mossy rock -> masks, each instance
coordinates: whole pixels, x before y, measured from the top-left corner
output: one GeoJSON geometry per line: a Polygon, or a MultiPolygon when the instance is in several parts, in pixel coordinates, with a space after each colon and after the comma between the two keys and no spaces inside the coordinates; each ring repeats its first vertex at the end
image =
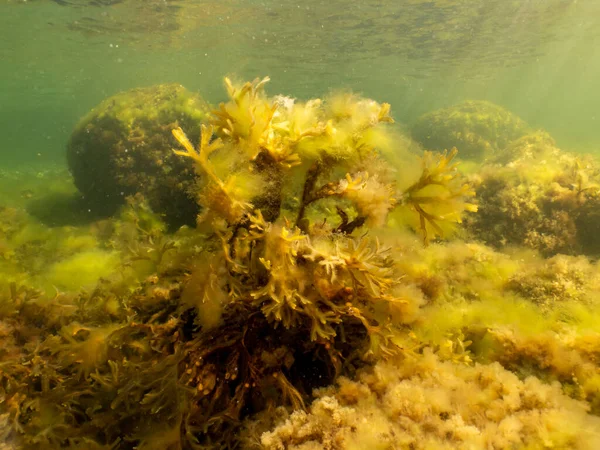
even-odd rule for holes
{"type": "Polygon", "coordinates": [[[579,209],[575,221],[577,228],[578,236],[578,240],[585,253],[596,257],[600,256],[600,191],[596,190],[595,192],[587,196],[586,200],[579,209]]]}
{"type": "Polygon", "coordinates": [[[125,197],[139,193],[146,197],[153,210],[162,215],[171,227],[193,223],[198,212],[197,202],[190,194],[196,180],[192,164],[171,152],[178,145],[170,132],[175,127],[183,127],[195,143],[199,138],[201,122],[206,118],[210,109],[202,98],[177,84],[163,84],[119,93],[105,100],[83,117],[73,131],[67,146],[68,163],[76,185],[91,207],[111,215],[124,201],[125,197]]]}
{"type": "Polygon", "coordinates": [[[455,147],[458,148],[460,156],[465,159],[480,160],[498,153],[514,140],[519,138],[528,133],[529,127],[524,121],[504,108],[486,101],[466,101],[462,103],[425,114],[419,118],[413,126],[411,131],[413,138],[427,149],[441,151],[455,147]]]}
{"type": "Polygon", "coordinates": [[[501,248],[507,245],[524,246],[535,250],[547,257],[559,254],[577,255],[582,254],[594,257],[600,256],[600,226],[600,167],[595,159],[588,155],[582,155],[565,152],[558,148],[555,142],[546,132],[538,131],[512,142],[498,157],[490,158],[473,178],[472,183],[476,191],[479,205],[478,214],[465,218],[465,226],[472,236],[494,247],[501,248]]]}

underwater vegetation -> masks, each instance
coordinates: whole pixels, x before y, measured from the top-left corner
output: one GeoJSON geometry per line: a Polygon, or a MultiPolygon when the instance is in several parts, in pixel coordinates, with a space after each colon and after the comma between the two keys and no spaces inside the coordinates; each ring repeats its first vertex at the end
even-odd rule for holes
{"type": "Polygon", "coordinates": [[[546,260],[530,254],[508,256],[479,244],[456,241],[446,244],[437,243],[425,248],[403,237],[395,248],[407,257],[397,263],[406,283],[416,283],[425,295],[426,302],[403,339],[404,352],[398,357],[359,369],[352,379],[342,376],[331,386],[316,390],[316,399],[307,409],[291,412],[281,409],[275,418],[260,416],[247,422],[242,433],[246,448],[350,449],[367,448],[568,448],[591,449],[598,447],[600,376],[599,354],[600,330],[598,324],[600,267],[583,257],[559,256],[546,260]]]}
{"type": "Polygon", "coordinates": [[[119,264],[119,255],[113,248],[103,243],[99,236],[90,229],[70,226],[49,227],[32,219],[25,210],[16,206],[12,207],[0,207],[0,272],[3,282],[30,283],[47,293],[53,293],[58,289],[78,289],[83,286],[93,287],[100,278],[111,273],[119,264]]]}
{"type": "Polygon", "coordinates": [[[486,101],[466,101],[458,104],[427,113],[418,118],[411,128],[412,137],[427,149],[439,151],[455,147],[459,149],[462,158],[480,161],[500,153],[513,141],[523,136],[529,132],[529,127],[524,121],[512,113],[497,105],[486,101]]]}
{"type": "Polygon", "coordinates": [[[524,246],[540,251],[543,255],[568,254],[584,254],[595,256],[600,255],[600,242],[598,238],[600,230],[600,168],[595,160],[584,155],[577,155],[560,150],[548,133],[539,131],[514,141],[503,152],[489,159],[473,177],[473,184],[477,190],[481,213],[468,219],[468,228],[476,238],[499,248],[512,245],[524,246]]]}
{"type": "Polygon", "coordinates": [[[418,338],[415,342],[433,346],[441,359],[470,363],[475,362],[486,364],[497,362],[523,379],[529,376],[534,376],[546,382],[560,382],[564,393],[578,400],[586,400],[593,414],[598,415],[600,403],[600,366],[598,362],[598,346],[600,342],[600,327],[597,319],[600,308],[600,266],[584,256],[558,255],[545,260],[530,250],[519,249],[510,254],[500,253],[481,244],[456,241],[448,244],[434,244],[424,250],[410,246],[410,255],[399,264],[406,281],[414,283],[425,293],[428,301],[411,328],[418,338]]]}
{"type": "Polygon", "coordinates": [[[125,197],[138,193],[143,194],[155,212],[163,214],[169,225],[175,228],[187,223],[193,223],[198,211],[196,203],[191,199],[189,193],[195,178],[192,170],[172,153],[171,149],[175,143],[170,129],[180,126],[185,127],[193,138],[199,136],[200,124],[210,109],[201,98],[177,84],[165,84],[122,92],[108,98],[82,118],[74,130],[67,146],[67,156],[69,167],[76,185],[91,208],[111,214],[125,202],[125,197]]]}
{"type": "MultiPolygon", "coordinates": [[[[213,111],[203,110],[167,120],[142,118],[141,90],[123,94],[122,103],[105,102],[85,120],[99,139],[105,122],[115,154],[88,143],[90,159],[119,155],[122,159],[101,183],[109,189],[126,178],[133,181],[127,195],[115,197],[116,215],[76,226],[42,224],[28,213],[27,201],[0,208],[0,444],[19,449],[134,449],[333,448],[598,448],[600,405],[600,267],[583,255],[558,255],[545,259],[519,240],[510,247],[457,239],[477,236],[479,215],[486,218],[487,196],[475,203],[475,185],[483,190],[491,162],[467,177],[458,170],[456,147],[413,155],[409,143],[392,125],[391,106],[346,91],[304,101],[265,93],[268,78],[238,84],[225,78],[228,99],[213,111]],[[153,150],[143,146],[131,160],[124,156],[130,136],[123,124],[147,125],[163,158],[174,169],[163,172],[143,158],[153,150]],[[159,200],[178,194],[194,204],[195,224],[176,227],[159,200]],[[187,177],[184,190],[173,180],[183,173],[187,177]],[[467,230],[456,230],[464,219],[467,230]]],[[[495,164],[509,165],[525,157],[524,137],[498,156],[495,164]]],[[[578,175],[580,198],[593,198],[593,177],[588,166],[578,175]]],[[[68,147],[72,153],[81,129],[79,124],[68,147]]],[[[550,171],[559,188],[566,174],[550,171]]],[[[572,160],[560,155],[552,165],[572,160]]],[[[564,180],[565,190],[577,189],[564,180]]]]}
{"type": "MultiPolygon", "coordinates": [[[[304,406],[314,387],[329,385],[338,375],[349,374],[369,361],[403,352],[395,333],[414,319],[423,297],[396,273],[393,256],[383,237],[366,233],[384,227],[388,213],[397,208],[415,216],[416,229],[427,242],[443,232],[444,222],[459,222],[463,211],[476,209],[471,202],[472,192],[452,162],[455,152],[424,155],[419,177],[402,187],[382,155],[394,147],[393,131],[387,129],[390,106],[347,93],[301,103],[283,96],[269,97],[263,91],[268,78],[240,85],[226,81],[229,99],[203,123],[198,146],[193,145],[183,129],[174,125],[173,135],[181,145],[172,154],[195,169],[197,201],[202,208],[196,231],[184,227],[170,238],[143,195],[132,196],[120,217],[97,226],[104,245],[119,252],[123,263],[89,291],[57,290],[53,298],[14,280],[5,287],[3,323],[14,331],[15,344],[6,357],[13,363],[2,367],[4,438],[28,447],[88,446],[90,442],[121,448],[190,448],[235,446],[235,430],[244,417],[284,405],[296,409],[304,406]],[[437,210],[450,207],[453,214],[439,215],[437,210]]],[[[82,251],[71,261],[58,266],[57,273],[67,278],[70,267],[91,256],[82,251]]]]}
{"type": "Polygon", "coordinates": [[[379,363],[374,367],[361,370],[355,381],[340,376],[335,387],[319,389],[308,411],[300,410],[290,414],[282,410],[274,428],[262,434],[255,448],[279,450],[284,449],[383,449],[400,448],[423,449],[451,449],[564,448],[595,449],[600,443],[598,433],[600,418],[587,415],[585,405],[561,393],[559,384],[545,384],[535,377],[520,379],[497,363],[466,365],[440,360],[429,348],[418,357],[405,359],[395,363],[379,363]]]}
{"type": "Polygon", "coordinates": [[[415,183],[400,191],[380,152],[394,143],[383,124],[391,122],[390,106],[349,94],[301,103],[286,97],[268,98],[263,92],[267,78],[238,86],[225,79],[230,101],[219,106],[208,126],[203,124],[200,143],[195,147],[180,127],[172,131],[183,149],[174,152],[192,161],[199,176],[198,200],[203,208],[198,227],[214,234],[213,248],[184,289],[183,299],[196,309],[196,322],[201,328],[196,341],[223,335],[211,351],[209,341],[196,350],[203,362],[191,371],[189,383],[205,390],[200,405],[207,402],[214,414],[203,421],[219,429],[232,419],[238,419],[252,398],[254,412],[275,408],[279,402],[300,408],[313,388],[361,365],[364,359],[383,357],[403,351],[396,341],[396,328],[412,321],[422,297],[413,295],[395,272],[393,257],[385,243],[361,230],[382,228],[391,209],[407,209],[420,219],[418,229],[426,240],[442,230],[438,223],[459,221],[462,211],[476,209],[470,202],[473,192],[463,181],[451,162],[455,152],[423,158],[422,174],[415,183]],[[451,204],[454,214],[438,215],[428,206],[451,204]],[[323,215],[318,203],[328,204],[331,212],[323,215]],[[237,324],[235,335],[229,324],[237,324]],[[224,368],[216,363],[226,359],[224,368]],[[207,390],[205,379],[212,380],[207,390]]]}

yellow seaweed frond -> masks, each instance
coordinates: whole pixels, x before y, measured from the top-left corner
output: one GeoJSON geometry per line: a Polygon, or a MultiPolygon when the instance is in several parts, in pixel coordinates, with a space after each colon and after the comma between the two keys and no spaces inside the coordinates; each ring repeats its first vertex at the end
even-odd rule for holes
{"type": "Polygon", "coordinates": [[[386,103],[382,104],[370,99],[365,99],[353,94],[344,93],[331,96],[326,102],[325,115],[329,120],[326,127],[326,137],[321,145],[325,148],[328,156],[341,160],[361,158],[369,154],[376,148],[377,144],[388,140],[389,131],[379,125],[383,123],[390,123],[394,122],[389,114],[390,110],[390,105],[386,103]]]}
{"type": "Polygon", "coordinates": [[[207,127],[204,123],[201,127],[200,143],[197,149],[194,148],[184,131],[179,127],[171,131],[176,140],[184,147],[185,151],[173,150],[175,154],[193,159],[196,164],[196,169],[199,175],[207,175],[218,185],[222,186],[222,182],[215,174],[210,164],[208,159],[211,153],[223,147],[223,143],[221,139],[217,139],[210,143],[213,132],[213,126],[207,127]]]}
{"type": "Polygon", "coordinates": [[[334,95],[327,99],[327,109],[329,114],[337,121],[351,121],[355,129],[364,129],[381,122],[393,123],[393,120],[389,114],[392,106],[388,103],[381,104],[371,99],[362,98],[358,95],[346,92],[342,92],[334,95]]]}
{"type": "MultiPolygon", "coordinates": [[[[357,238],[343,235],[335,235],[332,245],[324,245],[318,240],[313,244],[307,246],[304,257],[322,267],[329,278],[329,282],[333,284],[339,279],[339,283],[346,286],[353,286],[360,289],[371,298],[380,298],[383,292],[394,284],[392,261],[390,257],[390,248],[382,246],[378,239],[374,241],[366,237],[357,238]]],[[[327,241],[332,238],[322,238],[327,241]]]]}
{"type": "Polygon", "coordinates": [[[282,167],[287,169],[301,164],[301,160],[299,156],[295,151],[292,140],[275,133],[266,133],[266,135],[259,139],[260,148],[265,151],[273,161],[282,167]]]}
{"type": "Polygon", "coordinates": [[[225,306],[230,300],[225,286],[228,280],[228,273],[226,269],[224,256],[220,251],[200,261],[188,279],[181,296],[182,306],[187,308],[191,306],[197,309],[198,313],[196,320],[205,330],[210,330],[221,324],[221,317],[225,306]]]}
{"type": "Polygon", "coordinates": [[[394,123],[394,122],[393,118],[388,114],[390,114],[391,106],[389,103],[382,103],[378,115],[378,121],[381,122],[390,123],[394,123]]]}
{"type": "Polygon", "coordinates": [[[199,195],[199,202],[207,209],[200,218],[203,220],[214,215],[223,218],[229,223],[234,223],[244,214],[251,209],[251,204],[235,196],[235,176],[231,177],[224,183],[217,175],[209,159],[210,155],[217,150],[223,148],[223,143],[220,138],[210,141],[213,134],[213,127],[202,125],[200,141],[198,149],[195,149],[181,128],[172,129],[173,135],[185,149],[185,151],[173,150],[177,155],[188,157],[194,160],[197,173],[208,178],[207,182],[199,195]]]}
{"type": "Polygon", "coordinates": [[[47,347],[52,353],[57,354],[65,366],[72,366],[76,368],[77,378],[83,378],[87,379],[90,375],[108,361],[110,348],[114,338],[118,330],[124,328],[123,324],[116,323],[99,327],[85,326],[77,322],[73,322],[63,327],[60,331],[58,336],[53,336],[43,343],[42,347],[47,347]]]}
{"type": "Polygon", "coordinates": [[[451,225],[462,222],[462,213],[466,211],[471,212],[477,212],[477,205],[470,201],[476,194],[457,169],[457,163],[452,162],[459,151],[454,147],[450,152],[446,152],[437,155],[426,150],[422,159],[422,173],[419,179],[404,192],[402,204],[410,208],[417,213],[418,219],[417,229],[422,235],[426,245],[431,238],[438,236],[442,237],[446,234],[444,228],[448,229],[451,225]]]}
{"type": "Polygon", "coordinates": [[[213,111],[212,123],[216,128],[217,134],[232,140],[240,145],[248,155],[251,160],[255,159],[261,151],[261,145],[272,131],[272,121],[278,106],[263,94],[264,86],[270,79],[266,77],[261,80],[257,78],[252,82],[248,82],[240,87],[236,87],[229,78],[225,78],[225,84],[230,98],[229,102],[220,104],[218,110],[213,111]]]}
{"type": "Polygon", "coordinates": [[[236,88],[229,77],[225,77],[224,81],[229,97],[237,103],[241,103],[246,95],[248,95],[256,97],[259,92],[263,90],[266,83],[270,81],[270,77],[267,76],[262,79],[257,78],[251,82],[247,82],[243,84],[241,88],[236,88]]]}
{"type": "Polygon", "coordinates": [[[312,323],[311,330],[311,339],[329,339],[335,334],[329,324],[338,320],[337,316],[330,311],[322,311],[318,308],[319,300],[312,284],[311,270],[307,268],[305,264],[298,263],[301,254],[307,253],[310,246],[309,238],[297,228],[292,229],[285,226],[276,225],[271,227],[265,235],[265,249],[260,261],[268,275],[268,283],[250,293],[254,303],[261,305],[261,310],[269,320],[281,323],[287,328],[295,326],[304,318],[310,318],[312,323]]]}
{"type": "Polygon", "coordinates": [[[370,296],[375,297],[380,296],[382,291],[390,287],[394,281],[393,279],[392,262],[390,258],[390,248],[382,246],[377,238],[374,244],[371,239],[365,237],[358,239],[348,239],[341,245],[336,246],[336,255],[345,261],[344,268],[351,274],[352,278],[364,288],[370,296]]]}

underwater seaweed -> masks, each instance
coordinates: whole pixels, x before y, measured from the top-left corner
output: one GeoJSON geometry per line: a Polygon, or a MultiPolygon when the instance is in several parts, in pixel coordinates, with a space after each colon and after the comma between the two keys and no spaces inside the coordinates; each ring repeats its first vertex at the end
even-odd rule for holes
{"type": "Polygon", "coordinates": [[[341,377],[335,386],[320,390],[308,411],[296,411],[291,414],[282,409],[273,429],[256,436],[258,430],[249,426],[245,431],[245,448],[282,449],[387,449],[391,448],[442,449],[485,448],[494,449],[517,448],[546,448],[595,449],[599,444],[598,430],[600,419],[586,414],[587,405],[563,395],[557,384],[545,384],[532,376],[522,380],[497,363],[471,366],[440,361],[429,348],[417,357],[399,362],[379,363],[372,368],[361,370],[356,381],[341,377]]]}
{"type": "MultiPolygon", "coordinates": [[[[459,221],[463,210],[475,210],[467,200],[474,195],[450,162],[457,151],[434,162],[433,155],[426,154],[421,179],[405,192],[395,192],[395,183],[389,173],[369,173],[379,157],[375,145],[385,131],[380,125],[390,121],[389,106],[348,94],[298,105],[291,99],[268,99],[263,91],[268,78],[237,86],[225,79],[230,101],[221,105],[209,127],[203,124],[199,146],[195,148],[180,127],[172,131],[184,150],[173,151],[192,160],[199,176],[198,199],[203,211],[198,220],[222,247],[209,256],[208,278],[195,280],[203,285],[196,290],[203,296],[197,312],[207,313],[206,303],[218,303],[206,337],[201,329],[195,340],[195,359],[204,361],[192,371],[194,383],[208,399],[213,418],[207,417],[207,426],[239,418],[246,399],[258,396],[269,404],[265,381],[295,408],[302,405],[308,386],[297,388],[294,365],[300,353],[318,352],[334,378],[352,359],[340,346],[353,341],[353,358],[389,356],[403,350],[396,343],[394,328],[411,319],[395,312],[410,311],[405,305],[422,300],[399,294],[402,284],[395,271],[390,249],[375,239],[356,234],[362,227],[384,225],[387,213],[397,206],[396,196],[404,196],[419,216],[428,218],[436,230],[437,221],[459,221]],[[336,201],[339,225],[330,224],[328,216],[317,222],[309,220],[309,210],[322,200],[336,201]],[[289,177],[301,178],[297,207],[292,211],[281,209],[290,188],[289,177]],[[259,331],[287,343],[287,336],[297,336],[297,342],[273,349],[269,339],[250,348],[247,343],[259,331]],[[445,215],[428,215],[420,205],[428,202],[448,208],[445,215]],[[215,361],[226,358],[228,366],[236,367],[236,378],[218,368],[215,361]],[[266,365],[262,355],[266,352],[287,355],[266,365]],[[347,330],[360,327],[368,341],[363,344],[347,330]],[[214,351],[209,344],[198,346],[198,341],[222,336],[214,351]],[[417,195],[433,185],[444,190],[439,195],[417,195]],[[239,189],[250,176],[254,189],[239,189]]],[[[430,239],[427,228],[419,228],[425,240],[430,239]]]]}
{"type": "Polygon", "coordinates": [[[597,239],[598,227],[598,212],[600,205],[600,171],[597,161],[590,156],[572,154],[560,150],[552,138],[545,132],[539,131],[512,142],[503,153],[491,158],[471,180],[473,187],[477,190],[481,213],[467,218],[466,227],[474,237],[498,248],[514,245],[525,246],[539,251],[547,257],[561,253],[595,255],[600,254],[600,246],[597,239]]]}
{"type": "MultiPolygon", "coordinates": [[[[574,448],[583,448],[598,411],[598,267],[585,257],[557,256],[546,261],[519,249],[505,255],[478,242],[441,242],[468,212],[476,211],[472,184],[458,170],[453,149],[441,154],[425,152],[419,162],[390,163],[406,148],[391,127],[390,107],[348,92],[302,102],[283,96],[267,97],[264,78],[243,84],[225,81],[230,98],[202,123],[198,147],[176,126],[174,155],[197,174],[192,191],[200,210],[196,228],[183,227],[173,234],[141,193],[128,198],[119,216],[94,222],[87,228],[39,226],[23,209],[5,209],[2,271],[9,276],[0,285],[0,419],[3,440],[25,450],[38,448],[187,449],[294,445],[301,441],[318,449],[343,436],[345,444],[370,447],[426,441],[435,446],[473,444],[537,446],[540,440],[574,448]],[[78,282],[108,254],[114,258],[94,284],[78,282]],[[41,235],[52,238],[39,255],[31,251],[41,235]],[[445,409],[430,419],[426,413],[440,406],[440,399],[450,399],[445,409]],[[76,282],[53,287],[54,274],[76,282]],[[463,388],[448,393],[439,377],[463,388]],[[480,396],[457,395],[475,385],[480,396]],[[567,415],[570,427],[556,431],[567,415]],[[493,420],[479,412],[485,409],[496,413],[493,420]],[[511,391],[505,399],[494,386],[511,391]],[[297,427],[311,432],[300,437],[297,427]],[[417,233],[400,229],[404,223],[417,233]]],[[[594,165],[583,159],[559,158],[566,170],[551,171],[557,204],[582,207],[593,204],[596,194],[594,165]]],[[[518,141],[497,159],[536,160],[540,141],[536,136],[518,141]]]]}
{"type": "Polygon", "coordinates": [[[0,418],[7,423],[6,438],[24,449],[47,448],[234,448],[240,445],[237,433],[243,420],[259,413],[272,414],[279,406],[301,410],[309,404],[314,389],[331,384],[339,375],[353,376],[356,370],[377,360],[414,351],[405,347],[406,327],[417,320],[426,298],[416,284],[404,279],[386,234],[389,212],[401,210],[413,217],[414,229],[427,242],[442,234],[419,226],[419,219],[426,210],[437,224],[455,224],[470,207],[473,194],[451,160],[455,152],[439,156],[426,154],[417,182],[403,190],[398,175],[384,157],[403,144],[388,127],[390,107],[348,92],[302,103],[284,96],[268,97],[263,89],[268,79],[257,80],[239,85],[226,80],[229,99],[203,123],[195,124],[201,131],[197,148],[174,122],[172,136],[181,146],[172,152],[183,163],[190,162],[197,176],[192,191],[201,210],[195,229],[183,227],[171,235],[161,216],[152,211],[151,201],[140,194],[130,197],[120,215],[91,225],[93,239],[84,242],[74,238],[61,275],[77,281],[75,261],[93,267],[105,253],[119,257],[94,286],[64,287],[38,292],[15,282],[0,307],[0,323],[16,337],[5,346],[7,365],[0,366],[0,418]],[[432,186],[440,191],[423,193],[432,186]]]}
{"type": "Polygon", "coordinates": [[[420,309],[418,318],[411,326],[415,345],[428,346],[443,360],[487,364],[498,362],[522,379],[533,376],[546,383],[559,382],[562,392],[570,397],[587,402],[591,414],[598,415],[599,396],[598,383],[600,372],[599,360],[600,329],[597,317],[600,310],[600,272],[598,264],[584,256],[559,255],[545,259],[525,249],[514,250],[512,254],[501,253],[483,245],[455,241],[447,244],[434,244],[426,248],[413,248],[396,264],[406,283],[412,283],[425,292],[428,303],[420,309]]]}
{"type": "Polygon", "coordinates": [[[461,175],[456,169],[456,164],[450,164],[459,151],[454,147],[449,153],[445,151],[442,155],[436,157],[430,152],[426,151],[423,157],[423,171],[418,181],[412,185],[404,192],[403,201],[417,212],[419,217],[419,229],[427,245],[431,238],[438,236],[442,237],[446,234],[440,224],[461,223],[461,216],[464,211],[477,212],[477,206],[469,201],[476,194],[472,187],[462,179],[461,175]]]}

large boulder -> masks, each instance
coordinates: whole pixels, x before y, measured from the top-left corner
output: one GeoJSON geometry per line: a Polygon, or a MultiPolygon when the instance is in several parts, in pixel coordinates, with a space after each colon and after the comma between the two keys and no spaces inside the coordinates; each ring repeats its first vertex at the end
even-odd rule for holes
{"type": "Polygon", "coordinates": [[[170,226],[175,227],[194,222],[199,210],[193,194],[196,175],[189,161],[174,154],[172,150],[177,144],[171,133],[172,128],[181,126],[194,142],[198,141],[201,122],[208,116],[209,108],[201,97],[176,84],[163,84],[155,86],[135,89],[120,93],[106,99],[82,118],[73,131],[67,146],[68,164],[76,185],[91,208],[110,214],[122,204],[126,196],[141,193],[155,212],[163,215],[170,226]]]}
{"type": "Polygon", "coordinates": [[[411,130],[413,138],[427,149],[441,151],[455,147],[459,150],[459,154],[461,158],[476,160],[482,160],[487,157],[495,155],[513,141],[527,134],[529,127],[522,119],[502,107],[486,101],[466,101],[456,105],[434,111],[423,115],[416,121],[411,130]]]}

